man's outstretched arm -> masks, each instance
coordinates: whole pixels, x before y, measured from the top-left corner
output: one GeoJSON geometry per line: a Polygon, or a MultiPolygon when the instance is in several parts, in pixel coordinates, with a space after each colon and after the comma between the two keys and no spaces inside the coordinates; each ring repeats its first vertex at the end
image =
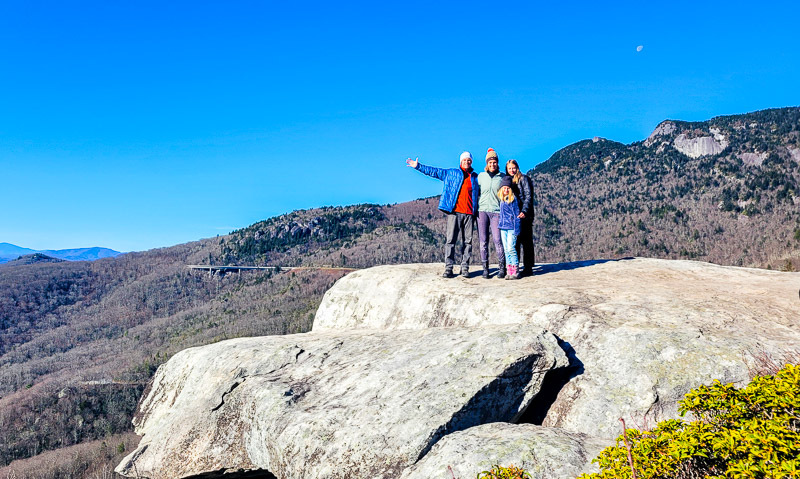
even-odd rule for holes
{"type": "Polygon", "coordinates": [[[431,177],[444,181],[446,174],[446,169],[429,166],[424,165],[419,162],[418,157],[415,159],[408,158],[406,161],[407,166],[414,168],[424,174],[431,177]]]}

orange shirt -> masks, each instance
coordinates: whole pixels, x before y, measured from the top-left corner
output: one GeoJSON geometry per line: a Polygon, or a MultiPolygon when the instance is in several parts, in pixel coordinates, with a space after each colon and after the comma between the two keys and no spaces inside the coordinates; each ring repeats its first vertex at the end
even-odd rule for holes
{"type": "Polygon", "coordinates": [[[459,192],[454,210],[454,212],[472,215],[474,210],[473,207],[472,184],[471,175],[465,171],[465,176],[461,188],[459,192]]]}

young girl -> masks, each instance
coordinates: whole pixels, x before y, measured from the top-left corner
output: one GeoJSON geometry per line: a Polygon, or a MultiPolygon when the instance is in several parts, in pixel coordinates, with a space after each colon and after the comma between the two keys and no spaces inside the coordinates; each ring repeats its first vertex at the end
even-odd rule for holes
{"type": "Polygon", "coordinates": [[[519,217],[520,211],[516,198],[511,187],[513,179],[509,176],[503,176],[498,195],[500,202],[499,228],[505,254],[506,264],[508,271],[506,279],[518,279],[518,259],[515,246],[516,244],[516,239],[520,232],[520,221],[519,217]]]}

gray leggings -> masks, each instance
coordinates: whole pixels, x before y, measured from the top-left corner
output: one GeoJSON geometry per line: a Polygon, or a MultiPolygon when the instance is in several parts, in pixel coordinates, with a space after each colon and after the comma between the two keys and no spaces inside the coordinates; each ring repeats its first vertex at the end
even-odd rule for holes
{"type": "Polygon", "coordinates": [[[483,264],[488,264],[489,260],[489,237],[490,231],[497,255],[498,262],[501,268],[505,265],[505,260],[504,247],[501,240],[500,230],[498,226],[499,220],[499,213],[479,212],[478,219],[478,231],[480,247],[481,260],[483,264]]]}

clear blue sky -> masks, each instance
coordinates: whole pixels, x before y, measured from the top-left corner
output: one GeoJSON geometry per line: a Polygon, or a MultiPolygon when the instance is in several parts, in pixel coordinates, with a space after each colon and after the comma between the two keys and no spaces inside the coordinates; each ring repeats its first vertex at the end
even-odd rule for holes
{"type": "Polygon", "coordinates": [[[795,2],[622,2],[610,7],[600,2],[398,2],[49,2],[0,0],[0,241],[37,249],[103,246],[123,251],[142,250],[214,236],[293,209],[366,202],[395,203],[440,193],[440,184],[404,167],[404,158],[418,156],[424,164],[455,167],[460,152],[468,148],[480,160],[491,145],[503,160],[516,157],[525,171],[570,143],[596,135],[627,143],[643,139],[663,119],[704,120],[714,116],[800,104],[800,43],[797,33],[800,9],[795,2]]]}

